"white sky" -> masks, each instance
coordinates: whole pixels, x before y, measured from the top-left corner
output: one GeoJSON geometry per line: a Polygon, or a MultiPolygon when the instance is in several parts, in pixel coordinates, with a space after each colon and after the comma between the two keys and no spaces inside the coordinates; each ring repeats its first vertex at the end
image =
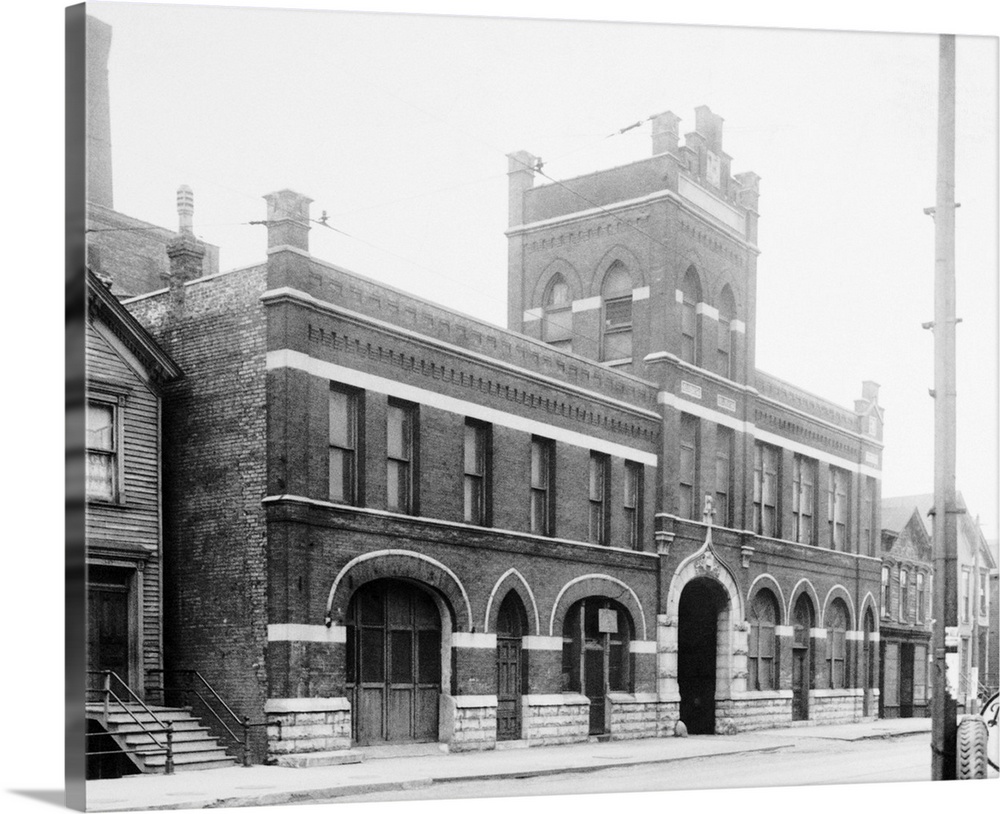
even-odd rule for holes
{"type": "MultiPolygon", "coordinates": [[[[175,190],[182,182],[194,187],[196,233],[220,246],[223,269],[264,260],[264,227],[240,225],[264,217],[263,194],[288,186],[313,198],[313,217],[325,210],[343,235],[316,227],[310,236],[313,255],[498,324],[506,320],[506,152],[524,148],[546,160],[546,173],[559,180],[650,155],[649,124],[610,139],[607,134],[668,108],[682,117],[681,134],[693,128],[694,107],[705,104],[725,119],[723,149],[733,157],[733,172],[756,171],[761,177],[757,366],[845,406],[852,405],[865,378],[879,382],[885,415],[884,495],[933,492],[933,337],[919,325],[933,318],[934,226],[922,210],[935,203],[938,42],[937,36],[609,23],[414,16],[95,2],[90,12],[114,26],[110,67],[115,207],[160,225],[175,226],[175,190]]],[[[991,37],[960,37],[957,44],[957,222],[959,487],[991,538],[997,529],[997,42],[991,37]]]]}

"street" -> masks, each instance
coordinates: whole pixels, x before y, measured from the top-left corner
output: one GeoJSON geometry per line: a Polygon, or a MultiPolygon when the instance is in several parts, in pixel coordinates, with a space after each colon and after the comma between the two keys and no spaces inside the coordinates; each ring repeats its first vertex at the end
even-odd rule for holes
{"type": "Polygon", "coordinates": [[[336,798],[336,803],[518,796],[602,793],[813,784],[917,781],[930,780],[930,753],[927,733],[902,737],[854,742],[819,738],[803,738],[793,747],[777,748],[774,752],[716,756],[594,771],[562,773],[541,777],[432,784],[422,788],[336,798]]]}

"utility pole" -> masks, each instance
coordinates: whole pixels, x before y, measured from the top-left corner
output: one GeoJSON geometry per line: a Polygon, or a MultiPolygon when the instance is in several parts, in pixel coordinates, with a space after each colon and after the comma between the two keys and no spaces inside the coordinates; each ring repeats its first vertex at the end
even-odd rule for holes
{"type": "Polygon", "coordinates": [[[956,744],[957,732],[956,705],[947,687],[946,632],[949,628],[957,632],[957,531],[955,471],[956,462],[955,301],[954,237],[955,233],[955,35],[941,35],[939,45],[939,88],[936,205],[933,214],[935,225],[935,305],[934,336],[935,376],[935,455],[933,536],[935,572],[933,604],[935,621],[932,634],[934,662],[932,693],[932,780],[952,780],[956,778],[956,744]]]}

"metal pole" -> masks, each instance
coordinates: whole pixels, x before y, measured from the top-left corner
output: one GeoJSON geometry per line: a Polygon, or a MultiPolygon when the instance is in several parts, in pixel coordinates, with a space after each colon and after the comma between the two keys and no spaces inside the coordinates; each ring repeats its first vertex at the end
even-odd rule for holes
{"type": "Polygon", "coordinates": [[[935,464],[934,543],[935,573],[933,646],[934,658],[932,711],[932,780],[950,780],[956,778],[956,705],[948,690],[946,679],[946,628],[957,629],[957,544],[955,470],[956,417],[955,412],[955,276],[954,249],[955,211],[954,179],[955,174],[955,35],[940,35],[937,180],[935,220],[935,310],[934,333],[935,369],[935,464]]]}

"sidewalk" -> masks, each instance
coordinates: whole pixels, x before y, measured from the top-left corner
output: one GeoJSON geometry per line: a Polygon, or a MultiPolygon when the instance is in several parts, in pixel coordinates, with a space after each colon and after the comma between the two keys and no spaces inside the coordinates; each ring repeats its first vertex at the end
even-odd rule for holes
{"type": "Polygon", "coordinates": [[[800,726],[751,732],[732,736],[698,736],[508,749],[484,752],[449,754],[445,752],[365,760],[361,763],[311,768],[287,768],[272,766],[241,767],[180,773],[172,775],[143,775],[87,782],[87,810],[104,811],[274,805],[383,791],[423,787],[438,782],[492,778],[514,778],[690,759],[715,755],[769,751],[790,747],[806,738],[819,738],[851,741],[930,733],[931,719],[898,719],[846,725],[800,726]]]}

